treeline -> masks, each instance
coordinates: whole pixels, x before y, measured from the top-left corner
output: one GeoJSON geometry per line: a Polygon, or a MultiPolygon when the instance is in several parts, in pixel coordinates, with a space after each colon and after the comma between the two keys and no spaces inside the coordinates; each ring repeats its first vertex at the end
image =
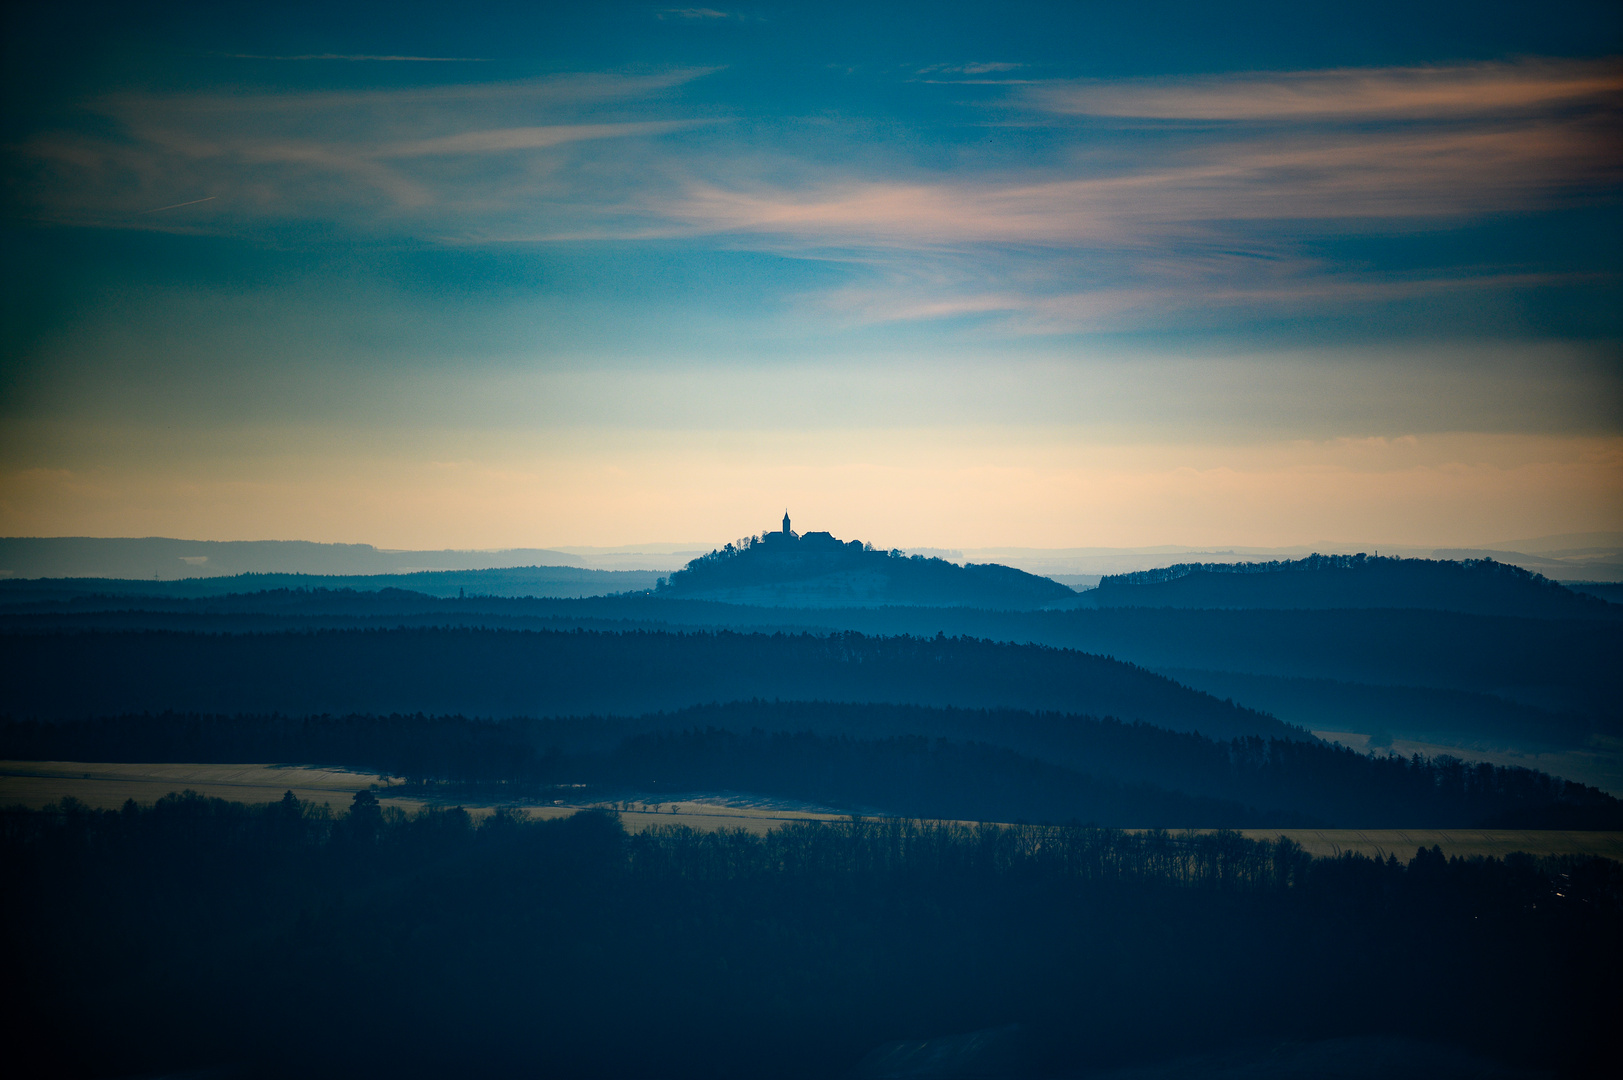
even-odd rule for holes
{"type": "Polygon", "coordinates": [[[1208,760],[1205,781],[1181,790],[1153,782],[1145,774],[1167,773],[1141,759],[1138,769],[1117,767],[1103,774],[1059,766],[993,744],[914,736],[869,740],[798,733],[733,732],[713,728],[647,734],[629,738],[606,756],[558,761],[557,776],[660,796],[660,792],[729,789],[909,816],[997,822],[1076,822],[1131,827],[1458,827],[1623,829],[1623,803],[1606,793],[1530,770],[1440,758],[1363,757],[1346,750],[1252,737],[1192,748],[1208,760]]]}
{"type": "Polygon", "coordinates": [[[719,788],[909,816],[1002,821],[1077,821],[1136,827],[1486,827],[1623,829],[1623,803],[1604,792],[1527,769],[1439,758],[1368,755],[1314,741],[1252,737],[1221,741],[1138,723],[1065,714],[804,702],[751,701],[630,717],[576,717],[487,721],[452,715],[230,716],[169,713],[59,722],[0,722],[0,759],[86,761],[290,762],[358,768],[440,785],[508,785],[483,797],[551,799],[553,785],[591,784],[599,795],[632,792],[657,799],[719,788]]]}
{"type": "Polygon", "coordinates": [[[1433,848],[1409,860],[1310,859],[1289,842],[1076,828],[964,827],[895,820],[794,826],[760,836],[669,828],[628,836],[612,816],[594,813],[538,824],[500,813],[476,827],[463,811],[385,812],[363,791],[348,814],[334,816],[291,799],[260,808],[174,795],[150,809],[0,811],[0,856],[9,874],[0,909],[11,1001],[4,1012],[8,1050],[18,1060],[50,1060],[57,1076],[86,1076],[234,1066],[242,1075],[305,1075],[836,1076],[884,1041],[1018,1025],[1019,1075],[1070,1074],[1251,1040],[1377,1034],[1439,1038],[1518,1064],[1575,1076],[1599,1074],[1611,1060],[1623,946],[1623,867],[1603,859],[1446,859],[1433,848]]]}
{"type": "Polygon", "coordinates": [[[1263,811],[1234,802],[1172,791],[1144,782],[1127,782],[1085,774],[986,743],[961,743],[919,735],[867,740],[802,732],[736,732],[710,728],[652,733],[629,737],[608,754],[558,761],[558,773],[609,791],[633,791],[655,800],[685,792],[744,791],[864,812],[936,819],[999,822],[1082,822],[1130,827],[1286,827],[1312,824],[1297,814],[1263,811]]]}
{"type": "Polygon", "coordinates": [[[1273,717],[1194,691],[1140,668],[1100,656],[1046,647],[960,638],[871,637],[856,633],[814,634],[523,632],[472,629],[402,629],[230,635],[155,632],[0,635],[0,708],[17,717],[59,718],[170,710],[206,713],[456,713],[490,716],[637,713],[738,699],[824,699],[981,707],[995,706],[1112,715],[1216,735],[1298,733],[1273,717]]]}

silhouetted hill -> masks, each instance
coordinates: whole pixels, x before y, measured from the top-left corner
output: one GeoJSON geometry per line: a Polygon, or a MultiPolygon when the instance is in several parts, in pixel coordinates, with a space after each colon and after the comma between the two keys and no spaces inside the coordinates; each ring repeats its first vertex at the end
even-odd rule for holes
{"type": "Polygon", "coordinates": [[[1301,735],[1272,717],[1220,701],[1128,664],[1072,651],[969,639],[716,633],[405,630],[225,635],[160,632],[0,635],[0,711],[16,717],[62,718],[146,711],[341,713],[439,712],[486,716],[634,713],[750,698],[863,701],[1034,709],[1109,715],[1225,737],[1242,734],[1301,735]]]}
{"type": "Polygon", "coordinates": [[[1104,577],[1086,598],[1099,607],[1322,609],[1365,608],[1425,609],[1544,618],[1619,618],[1623,610],[1590,595],[1578,593],[1525,569],[1489,559],[1456,561],[1359,556],[1311,556],[1302,560],[1230,564],[1190,564],[1104,577]]]}
{"type": "Polygon", "coordinates": [[[0,537],[0,577],[87,577],[161,579],[228,576],[242,574],[315,574],[362,575],[512,567],[529,565],[580,566],[581,560],[565,553],[543,549],[514,549],[495,551],[438,550],[434,551],[382,550],[368,544],[337,544],[300,541],[200,541],[158,537],[130,538],[60,537],[0,537]]]}
{"type": "Polygon", "coordinates": [[[1073,597],[1073,590],[1053,580],[997,564],[958,565],[941,559],[876,550],[860,541],[843,542],[826,532],[775,532],[731,544],[691,561],[657,588],[660,596],[713,600],[743,604],[813,608],[887,605],[961,606],[997,609],[1031,609],[1073,597]]]}

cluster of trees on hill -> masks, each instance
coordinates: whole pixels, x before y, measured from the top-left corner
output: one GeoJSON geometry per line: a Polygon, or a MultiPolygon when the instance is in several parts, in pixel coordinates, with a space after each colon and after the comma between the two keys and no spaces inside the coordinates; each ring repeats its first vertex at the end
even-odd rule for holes
{"type": "Polygon", "coordinates": [[[1623,828],[1623,803],[1602,792],[1530,770],[1442,758],[1370,756],[1318,742],[1252,737],[1221,741],[1144,725],[1075,715],[757,700],[632,718],[600,717],[482,721],[456,716],[267,716],[137,715],[58,723],[0,723],[0,758],[84,761],[292,762],[366,769],[405,778],[436,797],[522,800],[617,798],[629,792],[658,802],[704,791],[730,790],[901,815],[996,821],[1080,821],[1132,827],[1261,827],[1265,826],[1623,828]]]}
{"type": "Polygon", "coordinates": [[[1623,610],[1597,597],[1573,591],[1538,574],[1493,559],[1439,560],[1356,555],[1314,555],[1298,560],[1224,564],[1186,564],[1103,577],[1088,599],[1101,606],[1164,606],[1194,608],[1424,608],[1484,614],[1513,614],[1527,617],[1609,619],[1623,617],[1623,610]]]}
{"type": "Polygon", "coordinates": [[[145,711],[332,713],[440,712],[492,716],[643,712],[738,699],[821,699],[1044,709],[1117,716],[1216,735],[1300,733],[1269,716],[1193,691],[1159,675],[1104,657],[1038,646],[965,639],[802,634],[521,632],[467,628],[231,635],[154,632],[0,635],[0,671],[11,716],[74,717],[145,711]]]}
{"type": "Polygon", "coordinates": [[[1067,1074],[1287,1033],[1295,1040],[1375,1033],[1443,1038],[1522,1065],[1595,1076],[1610,1063],[1623,948],[1623,866],[1602,859],[1447,859],[1434,849],[1408,860],[1310,859],[1288,842],[1258,843],[1233,835],[1130,834],[1085,828],[958,827],[897,820],[792,826],[763,836],[669,828],[628,836],[612,816],[592,813],[538,824],[500,813],[476,827],[459,809],[404,816],[361,792],[346,815],[313,811],[290,797],[262,808],[176,795],[149,809],[0,811],[0,857],[9,872],[0,915],[11,1000],[6,1012],[8,1049],[18,1060],[49,1060],[61,1075],[105,1075],[219,1067],[307,1075],[836,1076],[883,1042],[1018,1024],[1020,1067],[1029,1075],[1067,1074]]]}

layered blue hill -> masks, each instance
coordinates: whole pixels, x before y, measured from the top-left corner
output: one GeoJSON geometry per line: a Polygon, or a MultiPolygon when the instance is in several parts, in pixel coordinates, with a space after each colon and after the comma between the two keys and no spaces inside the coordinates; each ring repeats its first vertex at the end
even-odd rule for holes
{"type": "Polygon", "coordinates": [[[423,550],[382,550],[368,544],[344,544],[297,541],[201,541],[160,537],[128,538],[68,537],[0,537],[0,578],[94,578],[160,580],[211,578],[239,575],[407,575],[427,571],[449,571],[525,567],[561,569],[581,566],[580,558],[550,549],[512,549],[493,551],[423,550]]]}
{"type": "Polygon", "coordinates": [[[648,591],[654,587],[661,575],[650,570],[609,570],[540,565],[491,568],[360,574],[244,573],[227,576],[193,577],[165,580],[133,578],[84,577],[0,579],[0,608],[13,604],[91,596],[140,598],[138,602],[146,605],[159,598],[202,599],[293,591],[331,593],[344,590],[372,594],[403,591],[428,597],[526,597],[579,598],[648,591]]]}

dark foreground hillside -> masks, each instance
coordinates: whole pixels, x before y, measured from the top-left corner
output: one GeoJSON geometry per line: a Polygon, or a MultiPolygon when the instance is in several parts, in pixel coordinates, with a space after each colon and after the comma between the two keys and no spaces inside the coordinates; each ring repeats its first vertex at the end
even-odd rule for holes
{"type": "Polygon", "coordinates": [[[1367,756],[1321,742],[1250,737],[1221,741],[1155,727],[1073,715],[875,705],[755,701],[641,716],[483,721],[451,716],[259,716],[137,715],[64,722],[0,722],[0,760],[107,762],[277,762],[353,768],[409,779],[396,793],[450,801],[508,802],[673,801],[703,792],[730,791],[863,812],[917,817],[1010,822],[1074,821],[1122,827],[1546,828],[1623,830],[1623,803],[1602,792],[1526,769],[1440,758],[1367,756]]]}
{"type": "Polygon", "coordinates": [[[1623,949],[1623,866],[1600,859],[1447,860],[1435,849],[1408,860],[1309,859],[1288,842],[1058,828],[970,828],[899,821],[790,827],[764,836],[668,829],[628,837],[612,816],[590,813],[543,824],[497,815],[476,828],[462,811],[391,814],[362,792],[346,816],[313,812],[292,799],[260,808],[180,796],[118,812],[9,810],[0,815],[0,856],[9,873],[0,913],[10,995],[2,1033],[15,1060],[50,1061],[55,1076],[135,1075],[210,1068],[229,1076],[837,1077],[906,1041],[998,1032],[1001,1076],[1070,1076],[1270,1042],[1380,1037],[1407,1050],[1383,1076],[1483,1076],[1481,1065],[1587,1077],[1608,1071],[1623,949]]]}
{"type": "Polygon", "coordinates": [[[14,717],[64,718],[168,710],[208,713],[456,713],[490,716],[640,713],[738,699],[813,699],[1032,709],[1110,715],[1220,736],[1301,734],[1269,716],[1212,697],[1130,665],[1073,651],[966,639],[721,633],[626,633],[405,630],[225,635],[162,632],[0,635],[0,710],[14,717]]]}

